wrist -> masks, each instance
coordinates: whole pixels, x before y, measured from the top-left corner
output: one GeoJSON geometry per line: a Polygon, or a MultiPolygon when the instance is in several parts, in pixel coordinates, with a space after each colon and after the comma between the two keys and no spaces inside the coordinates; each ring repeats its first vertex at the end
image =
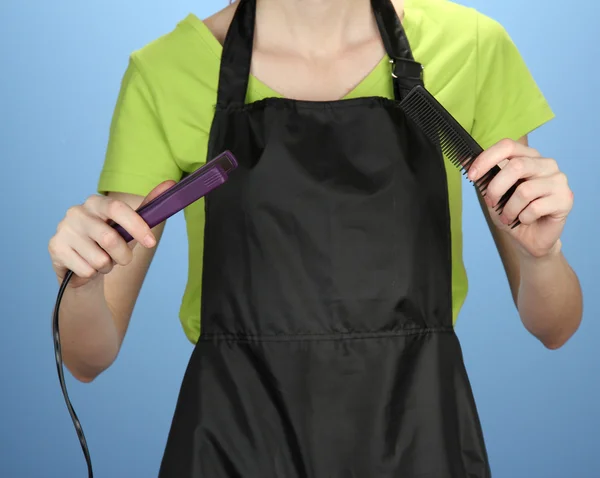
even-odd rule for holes
{"type": "Polygon", "coordinates": [[[562,261],[562,243],[560,239],[544,254],[537,256],[530,253],[522,248],[518,248],[519,252],[519,261],[522,273],[528,270],[536,270],[541,267],[545,269],[546,268],[562,261]]]}
{"type": "MultiPolygon", "coordinates": [[[[104,274],[97,274],[99,275],[81,284],[77,284],[77,277],[73,276],[65,291],[63,302],[74,302],[78,303],[82,302],[97,303],[98,299],[100,298],[104,299],[104,274]]],[[[59,284],[63,281],[59,279],[59,284]]]]}

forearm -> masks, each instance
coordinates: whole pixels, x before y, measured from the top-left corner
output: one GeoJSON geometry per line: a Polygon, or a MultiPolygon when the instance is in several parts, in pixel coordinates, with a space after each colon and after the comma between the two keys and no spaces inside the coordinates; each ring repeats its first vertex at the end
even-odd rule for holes
{"type": "Polygon", "coordinates": [[[580,325],[582,314],[582,294],[578,278],[561,252],[559,243],[555,251],[541,258],[535,258],[526,254],[519,254],[520,276],[517,301],[517,305],[521,319],[525,327],[547,347],[553,349],[561,347],[575,332],[580,325]]]}
{"type": "Polygon", "coordinates": [[[92,380],[109,367],[114,361],[118,353],[120,346],[119,334],[112,314],[105,299],[104,290],[104,276],[81,287],[67,289],[63,297],[59,313],[62,351],[64,364],[78,380],[87,382],[92,380]]]}

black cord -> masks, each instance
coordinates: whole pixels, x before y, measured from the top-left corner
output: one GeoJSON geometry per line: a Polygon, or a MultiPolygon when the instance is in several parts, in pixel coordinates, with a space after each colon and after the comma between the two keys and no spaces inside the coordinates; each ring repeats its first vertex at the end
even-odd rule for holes
{"type": "Polygon", "coordinates": [[[54,347],[56,363],[59,381],[65,402],[77,433],[84,456],[87,464],[88,474],[88,478],[93,478],[93,472],[91,460],[85,436],[81,424],[73,407],[68,394],[64,376],[64,370],[59,329],[59,310],[62,298],[68,284],[73,275],[73,271],[67,271],[59,290],[53,314],[52,325],[52,330],[54,341],[54,347]]]}

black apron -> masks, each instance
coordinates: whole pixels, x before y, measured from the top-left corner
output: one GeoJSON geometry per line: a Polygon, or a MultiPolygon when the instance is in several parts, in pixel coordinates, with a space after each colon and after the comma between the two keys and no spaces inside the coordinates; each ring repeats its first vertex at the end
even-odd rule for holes
{"type": "Polygon", "coordinates": [[[388,54],[392,60],[390,80],[394,82],[395,100],[375,97],[319,102],[272,98],[245,105],[253,46],[256,0],[241,0],[224,43],[216,110],[209,143],[209,158],[229,148],[241,163],[227,183],[207,196],[201,334],[184,377],[159,476],[168,478],[489,478],[490,474],[480,424],[452,320],[450,223],[446,172],[442,155],[409,121],[397,105],[403,94],[421,81],[421,66],[415,62],[399,19],[389,0],[372,0],[373,10],[388,54]]]}

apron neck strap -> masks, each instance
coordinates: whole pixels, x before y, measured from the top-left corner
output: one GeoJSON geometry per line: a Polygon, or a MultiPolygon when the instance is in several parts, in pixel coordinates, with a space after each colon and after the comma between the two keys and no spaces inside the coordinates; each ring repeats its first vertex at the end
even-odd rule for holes
{"type": "Polygon", "coordinates": [[[238,4],[224,41],[220,68],[217,103],[217,107],[225,107],[234,105],[241,106],[245,101],[250,73],[256,16],[256,0],[239,0],[238,4]]]}
{"type": "MultiPolygon", "coordinates": [[[[242,106],[245,102],[250,74],[256,15],[256,0],[240,0],[230,25],[224,42],[220,68],[217,107],[242,106]]],[[[371,0],[372,8],[385,49],[392,65],[391,72],[396,100],[401,100],[415,85],[422,85],[422,65],[414,60],[407,37],[391,0],[371,0]]]]}
{"type": "Polygon", "coordinates": [[[371,0],[372,8],[386,52],[390,59],[395,99],[400,102],[408,92],[414,87],[418,85],[423,86],[422,72],[423,68],[421,64],[415,61],[413,57],[409,42],[404,29],[391,0],[371,0]]]}

